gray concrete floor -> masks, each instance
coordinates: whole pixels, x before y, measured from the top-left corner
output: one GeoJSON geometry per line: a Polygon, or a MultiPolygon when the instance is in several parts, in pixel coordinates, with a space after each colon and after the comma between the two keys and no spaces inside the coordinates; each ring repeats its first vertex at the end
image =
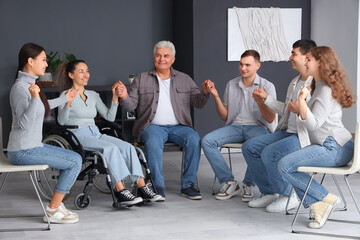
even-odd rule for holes
{"type": "MultiPolygon", "coordinates": [[[[0,233],[0,239],[125,239],[129,240],[136,239],[165,239],[169,240],[182,239],[204,239],[208,240],[217,239],[304,239],[310,237],[306,235],[292,234],[290,227],[293,216],[281,213],[275,214],[266,213],[263,209],[251,209],[242,201],[239,195],[225,201],[218,201],[212,196],[211,191],[214,175],[206,158],[202,154],[198,175],[203,200],[199,201],[189,200],[180,196],[180,175],[181,155],[180,151],[170,153],[164,153],[164,174],[167,187],[166,192],[166,201],[162,203],[155,203],[123,210],[115,210],[111,207],[112,201],[111,196],[100,192],[95,189],[91,192],[92,203],[88,208],[80,211],[75,210],[73,203],[75,196],[80,193],[85,183],[84,181],[77,181],[73,194],[64,203],[69,209],[77,211],[81,219],[79,223],[66,225],[52,224],[50,231],[40,232],[22,232],[0,233]]],[[[38,226],[42,224],[41,218],[21,219],[5,219],[1,217],[10,214],[41,214],[41,210],[27,174],[11,174],[0,196],[0,223],[1,228],[11,227],[38,226]]],[[[352,224],[348,225],[329,221],[324,228],[317,231],[332,232],[336,231],[355,235],[360,237],[360,226],[352,224]]],[[[355,220],[360,220],[359,216],[344,183],[338,178],[341,186],[344,190],[345,196],[348,201],[348,212],[334,212],[332,217],[355,220]]],[[[241,153],[233,153],[233,172],[238,180],[242,180],[245,170],[244,160],[241,153]]],[[[357,197],[360,201],[360,174],[350,176],[350,182],[357,197]]],[[[299,215],[298,228],[305,230],[308,222],[307,214],[299,215]]],[[[334,185],[330,177],[325,179],[325,184],[332,191],[336,193],[334,185]]],[[[330,239],[327,237],[309,236],[313,239],[330,239]]],[[[259,197],[258,188],[253,188],[254,194],[259,197]]],[[[2,182],[4,173],[0,178],[2,182]]]]}

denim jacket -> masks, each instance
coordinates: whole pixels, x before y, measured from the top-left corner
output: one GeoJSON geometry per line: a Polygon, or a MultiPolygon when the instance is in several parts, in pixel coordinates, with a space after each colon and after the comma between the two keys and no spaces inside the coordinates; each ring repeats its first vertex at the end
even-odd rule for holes
{"type": "MultiPolygon", "coordinates": [[[[156,113],[159,97],[159,86],[155,69],[147,71],[140,74],[135,78],[128,90],[128,97],[124,100],[120,100],[120,104],[125,110],[130,111],[137,109],[137,118],[134,124],[133,131],[133,135],[137,137],[137,141],[139,141],[143,132],[151,123],[156,113]]],[[[192,127],[191,110],[191,106],[198,108],[202,108],[209,99],[209,95],[199,90],[192,78],[186,74],[178,71],[171,68],[171,82],[170,89],[171,103],[176,117],[181,125],[184,125],[192,127]]]]}
{"type": "MultiPolygon", "coordinates": [[[[265,101],[265,104],[276,112],[281,118],[277,127],[275,131],[279,131],[286,130],[288,125],[288,120],[290,115],[290,111],[288,109],[288,105],[292,100],[294,94],[300,94],[298,93],[294,93],[296,86],[298,81],[301,81],[301,76],[299,75],[293,79],[289,85],[287,93],[285,102],[281,102],[276,100],[270,94],[265,101]]],[[[297,131],[301,147],[303,148],[311,144],[306,126],[301,121],[299,118],[296,118],[297,131]]],[[[311,82],[313,78],[310,75],[304,83],[304,85],[310,86],[311,82]]],[[[307,100],[308,101],[310,97],[308,97],[307,100]]]]}

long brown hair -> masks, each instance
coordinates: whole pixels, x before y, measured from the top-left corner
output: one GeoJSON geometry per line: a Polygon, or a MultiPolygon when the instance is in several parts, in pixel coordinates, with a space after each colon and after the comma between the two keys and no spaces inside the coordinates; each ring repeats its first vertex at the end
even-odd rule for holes
{"type": "MultiPolygon", "coordinates": [[[[319,61],[319,71],[321,79],[327,85],[331,88],[333,97],[335,98],[342,107],[347,108],[351,107],[354,103],[351,88],[348,79],[339,59],[337,55],[334,50],[329,47],[325,46],[321,46],[310,49],[310,54],[314,56],[315,60],[319,61]]],[[[315,89],[315,82],[314,79],[311,85],[312,93],[315,89]]]]}
{"type": "MultiPolygon", "coordinates": [[[[44,48],[36,44],[32,43],[27,43],[22,46],[22,47],[19,52],[18,59],[18,66],[15,78],[16,80],[18,77],[18,72],[23,70],[28,62],[28,59],[31,58],[35,59],[42,51],[46,52],[44,48]]],[[[45,110],[44,119],[45,119],[50,115],[51,111],[49,104],[45,95],[45,94],[41,88],[40,87],[40,92],[39,94],[40,98],[43,103],[45,110]]]]}
{"type": "Polygon", "coordinates": [[[57,85],[60,92],[61,92],[70,88],[73,86],[73,80],[69,77],[69,73],[73,73],[75,69],[77,64],[81,63],[85,63],[86,64],[84,60],[72,60],[74,61],[67,62],[63,62],[58,68],[56,72],[57,78],[57,85]]]}

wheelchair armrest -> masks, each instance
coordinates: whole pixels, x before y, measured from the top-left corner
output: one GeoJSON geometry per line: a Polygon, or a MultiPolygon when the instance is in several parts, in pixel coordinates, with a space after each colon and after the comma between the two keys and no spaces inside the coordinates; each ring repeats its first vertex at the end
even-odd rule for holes
{"type": "Polygon", "coordinates": [[[77,129],[78,127],[78,125],[61,125],[57,124],[56,123],[55,128],[60,129],[77,129]]]}
{"type": "Polygon", "coordinates": [[[98,127],[101,133],[104,134],[108,134],[108,135],[122,139],[123,139],[122,132],[122,126],[119,124],[114,122],[110,122],[102,119],[98,120],[96,120],[95,123],[98,127]]]}

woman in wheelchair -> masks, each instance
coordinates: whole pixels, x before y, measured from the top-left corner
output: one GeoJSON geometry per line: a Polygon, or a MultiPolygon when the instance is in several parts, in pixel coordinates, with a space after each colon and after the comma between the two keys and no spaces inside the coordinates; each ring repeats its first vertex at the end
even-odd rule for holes
{"type": "MultiPolygon", "coordinates": [[[[77,125],[78,129],[71,129],[80,142],[86,149],[91,150],[100,151],[104,156],[107,163],[114,189],[118,202],[127,205],[133,205],[142,202],[143,200],[158,201],[162,196],[156,195],[151,188],[146,185],[141,167],[136,150],[132,145],[118,138],[106,135],[107,134],[101,134],[94,120],[98,113],[105,119],[109,121],[114,121],[116,116],[118,105],[118,98],[115,92],[118,82],[112,86],[112,98],[111,107],[108,109],[101,99],[98,93],[85,89],[90,76],[89,70],[86,63],[82,60],[76,60],[60,65],[57,72],[57,77],[58,85],[61,91],[71,87],[78,92],[77,96],[73,99],[59,106],[58,117],[58,122],[62,125],[77,125]],[[137,184],[139,189],[140,197],[136,197],[128,190],[124,186],[122,180],[128,177],[131,177],[132,182],[137,184]]],[[[62,98],[66,92],[61,92],[62,98]]]]}
{"type": "MultiPolygon", "coordinates": [[[[47,64],[44,48],[32,43],[28,43],[23,45],[19,53],[18,62],[18,69],[15,82],[11,89],[10,96],[10,101],[12,113],[12,126],[7,147],[9,160],[16,165],[30,165],[45,164],[60,170],[60,176],[58,180],[51,200],[46,209],[46,213],[51,223],[75,223],[79,220],[78,215],[66,209],[62,201],[66,193],[68,194],[80,171],[82,163],[82,159],[80,155],[72,151],[50,145],[42,144],[42,137],[43,119],[49,116],[51,109],[72,100],[76,95],[76,91],[72,90],[67,91],[61,97],[47,101],[45,95],[35,83],[36,79],[44,74],[47,64]]],[[[47,222],[45,215],[43,220],[47,222]]]]}
{"type": "MultiPolygon", "coordinates": [[[[311,49],[308,55],[306,65],[307,73],[314,78],[311,86],[312,96],[308,103],[305,100],[310,91],[306,86],[302,88],[297,100],[290,103],[292,111],[299,115],[300,120],[304,122],[308,130],[311,143],[312,144],[282,158],[279,163],[279,169],[285,179],[291,183],[299,197],[303,198],[307,185],[310,180],[310,176],[306,173],[297,171],[298,167],[302,166],[315,167],[329,167],[344,166],[352,159],[354,151],[354,145],[351,134],[344,126],[342,122],[342,108],[350,108],[354,103],[349,82],[338,58],[335,52],[330,47],[316,47],[311,49]]],[[[315,221],[309,223],[308,227],[316,229],[321,228],[326,222],[329,216],[340,202],[341,198],[329,192],[324,186],[313,180],[302,204],[306,207],[310,206],[315,217],[315,221]]]]}

